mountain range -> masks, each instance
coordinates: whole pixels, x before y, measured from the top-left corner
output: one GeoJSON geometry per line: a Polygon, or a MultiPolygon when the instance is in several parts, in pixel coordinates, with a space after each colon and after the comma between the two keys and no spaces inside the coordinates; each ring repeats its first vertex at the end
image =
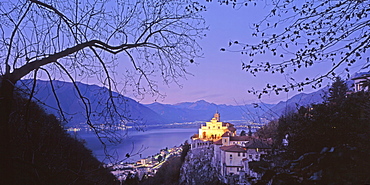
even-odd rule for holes
{"type": "MultiPolygon", "coordinates": [[[[149,124],[158,123],[169,123],[155,112],[147,107],[130,98],[125,97],[116,92],[112,92],[112,96],[115,102],[117,107],[114,108],[110,102],[109,90],[104,87],[100,87],[96,85],[90,85],[78,82],[75,83],[78,88],[80,93],[76,89],[73,83],[54,80],[52,82],[55,94],[53,92],[50,81],[37,80],[34,95],[34,99],[42,104],[46,111],[59,117],[62,115],[60,110],[63,110],[63,114],[67,121],[67,126],[71,126],[86,122],[87,115],[85,110],[86,107],[79,94],[80,94],[84,97],[85,102],[88,102],[88,109],[91,110],[91,118],[96,122],[102,122],[111,121],[109,113],[113,110],[117,110],[130,120],[137,121],[149,124]]],[[[33,83],[32,80],[22,80],[17,86],[28,91],[31,89],[33,83]]]]}
{"type": "MultiPolygon", "coordinates": [[[[115,92],[111,92],[116,105],[114,110],[118,110],[131,120],[135,120],[147,124],[159,124],[178,123],[200,121],[208,121],[212,118],[214,113],[219,112],[223,121],[241,120],[260,123],[266,123],[270,120],[277,118],[288,110],[291,110],[296,108],[314,103],[319,103],[323,101],[323,96],[327,89],[325,88],[309,94],[303,93],[294,96],[286,101],[282,101],[276,104],[267,104],[262,102],[242,105],[235,105],[215,104],[202,100],[194,102],[186,102],[174,104],[164,104],[157,102],[150,104],[142,104],[132,99],[115,92]]],[[[100,122],[109,121],[113,121],[106,118],[111,110],[109,91],[107,88],[94,85],[90,85],[77,82],[76,85],[80,91],[78,94],[73,83],[54,80],[52,82],[55,94],[53,92],[50,81],[37,80],[34,95],[34,99],[42,104],[46,111],[59,117],[61,116],[60,108],[62,110],[67,121],[67,126],[72,126],[86,122],[86,117],[85,105],[79,95],[84,97],[85,103],[88,99],[88,109],[91,110],[91,117],[100,122]],[[56,94],[58,99],[54,98],[56,94]]],[[[31,89],[32,85],[32,80],[22,80],[17,86],[23,89],[31,89]]]]}
{"type": "Polygon", "coordinates": [[[146,106],[171,122],[179,122],[208,121],[212,118],[214,113],[219,112],[221,115],[221,120],[227,121],[238,120],[245,120],[251,122],[262,123],[266,123],[270,120],[276,119],[287,111],[293,111],[301,106],[306,106],[313,103],[321,103],[323,100],[323,96],[327,90],[327,87],[318,91],[311,93],[301,93],[294,96],[286,101],[282,101],[276,104],[268,104],[264,102],[241,105],[230,105],[209,103],[203,100],[192,102],[187,102],[175,104],[163,104],[156,102],[151,104],[147,104],[146,106]]]}

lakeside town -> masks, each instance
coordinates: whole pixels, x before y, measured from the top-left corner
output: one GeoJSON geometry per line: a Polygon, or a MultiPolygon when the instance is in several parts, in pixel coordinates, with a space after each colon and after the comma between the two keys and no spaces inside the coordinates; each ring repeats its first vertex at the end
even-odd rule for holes
{"type": "MultiPolygon", "coordinates": [[[[260,177],[258,174],[249,168],[248,163],[252,161],[258,161],[271,151],[271,141],[262,141],[252,136],[251,126],[241,127],[242,128],[249,128],[249,133],[241,132],[241,135],[237,135],[236,129],[233,124],[220,121],[220,113],[216,112],[211,120],[200,126],[199,132],[194,134],[191,138],[190,148],[191,152],[198,153],[202,150],[207,149],[211,149],[213,153],[212,162],[212,167],[216,169],[219,173],[219,177],[223,179],[224,183],[228,184],[228,181],[236,181],[233,179],[241,179],[237,181],[243,182],[246,181],[245,177],[256,179],[260,177]]],[[[171,158],[180,156],[183,151],[183,146],[169,148],[161,149],[159,153],[139,160],[134,163],[107,164],[106,165],[121,183],[126,181],[129,178],[136,178],[140,181],[150,177],[154,177],[160,167],[171,158]]]]}
{"type": "Polygon", "coordinates": [[[107,164],[106,167],[110,169],[112,174],[116,176],[117,179],[121,182],[125,181],[128,178],[132,178],[137,177],[140,182],[143,178],[153,177],[161,166],[166,162],[173,157],[177,157],[181,155],[182,151],[182,146],[176,147],[176,146],[171,148],[161,149],[159,153],[152,156],[148,156],[147,158],[143,158],[134,163],[130,163],[112,164],[107,164]]]}

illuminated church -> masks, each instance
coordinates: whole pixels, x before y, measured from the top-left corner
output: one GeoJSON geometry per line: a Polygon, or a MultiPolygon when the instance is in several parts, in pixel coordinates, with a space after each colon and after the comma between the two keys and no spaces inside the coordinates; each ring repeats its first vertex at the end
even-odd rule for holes
{"type": "Polygon", "coordinates": [[[232,136],[235,136],[236,134],[236,129],[235,129],[233,124],[229,123],[220,122],[220,114],[217,112],[216,112],[210,122],[206,122],[206,125],[201,125],[201,127],[199,130],[199,139],[203,140],[203,141],[207,140],[208,141],[213,141],[221,139],[221,138],[224,133],[228,133],[232,136]]]}
{"type": "Polygon", "coordinates": [[[230,184],[231,182],[229,177],[238,177],[240,184],[248,184],[248,178],[252,179],[256,179],[260,178],[258,173],[254,171],[249,167],[249,163],[258,161],[269,152],[271,151],[271,147],[266,143],[252,136],[236,135],[236,130],[233,124],[220,121],[220,115],[217,111],[211,120],[200,126],[199,134],[192,135],[191,150],[194,150],[208,148],[213,154],[211,160],[211,164],[218,172],[219,179],[226,184],[230,184]]]}

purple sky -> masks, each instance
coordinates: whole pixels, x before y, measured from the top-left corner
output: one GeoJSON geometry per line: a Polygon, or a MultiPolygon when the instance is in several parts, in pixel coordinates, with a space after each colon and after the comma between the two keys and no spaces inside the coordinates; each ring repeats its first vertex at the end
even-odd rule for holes
{"type": "MultiPolygon", "coordinates": [[[[204,15],[210,30],[207,33],[207,37],[200,41],[204,54],[204,58],[195,60],[199,65],[193,65],[189,68],[189,72],[194,76],[188,76],[187,80],[183,79],[180,82],[182,89],[174,83],[169,86],[160,86],[160,92],[167,95],[164,99],[157,99],[158,103],[173,104],[181,102],[192,102],[202,100],[218,104],[230,104],[234,105],[255,102],[259,102],[256,96],[246,92],[253,87],[258,89],[263,87],[268,83],[285,83],[284,76],[280,75],[258,74],[258,76],[254,77],[241,69],[241,65],[242,61],[249,61],[246,57],[237,52],[221,52],[219,48],[227,47],[229,42],[236,40],[247,42],[253,41],[257,39],[250,37],[253,31],[251,27],[254,22],[261,20],[269,9],[263,6],[259,6],[255,7],[252,5],[248,7],[243,7],[239,9],[234,9],[230,6],[222,6],[215,2],[211,3],[206,3],[207,9],[204,15]]],[[[285,100],[292,95],[296,94],[296,92],[292,92],[278,96],[272,95],[263,97],[262,101],[268,103],[277,103],[278,101],[285,100]]],[[[147,95],[140,103],[153,103],[155,99],[147,95]]]]}
{"type": "MultiPolygon", "coordinates": [[[[274,95],[264,95],[260,101],[255,95],[246,92],[252,88],[261,89],[268,83],[281,85],[286,83],[286,79],[293,77],[297,80],[302,80],[308,77],[311,79],[318,76],[329,70],[332,64],[330,63],[319,63],[308,69],[301,69],[298,73],[292,74],[288,73],[284,75],[278,74],[273,75],[266,73],[260,73],[255,77],[241,69],[241,65],[242,61],[247,62],[251,59],[237,52],[230,52],[232,51],[221,52],[219,48],[224,48],[228,49],[228,43],[237,40],[243,43],[251,43],[256,42],[261,38],[252,37],[252,24],[261,20],[271,9],[264,2],[260,3],[256,6],[250,5],[246,7],[234,8],[231,6],[220,5],[217,2],[205,3],[207,10],[204,15],[210,30],[207,34],[207,37],[200,41],[204,54],[204,58],[195,60],[199,65],[192,65],[188,71],[194,75],[189,77],[180,81],[181,88],[175,84],[168,86],[160,86],[160,92],[167,96],[163,99],[157,99],[156,101],[166,104],[173,104],[181,102],[194,102],[199,100],[203,100],[218,104],[226,104],[235,105],[262,101],[266,103],[277,103],[280,101],[285,101],[292,96],[299,93],[295,90],[288,93],[282,93],[278,96],[274,95]]],[[[262,61],[279,62],[280,58],[266,55],[254,57],[254,61],[262,61]]],[[[146,97],[138,102],[142,103],[153,103],[156,99],[149,96],[146,97]]],[[[359,64],[352,67],[351,72],[354,73],[360,69],[363,65],[359,64]]],[[[305,87],[304,92],[307,93],[315,91],[309,87],[305,87]]],[[[323,86],[329,85],[332,81],[327,80],[322,83],[323,86]]],[[[286,26],[280,24],[278,29],[283,30],[286,26]]],[[[337,72],[338,75],[345,76],[342,72],[337,72]]]]}
{"type": "MultiPolygon", "coordinates": [[[[162,84],[161,79],[157,79],[160,93],[167,96],[164,98],[153,97],[149,94],[142,98],[138,98],[131,94],[129,89],[119,85],[122,90],[123,95],[127,96],[145,104],[156,102],[167,104],[174,104],[182,102],[194,102],[200,100],[204,100],[213,103],[220,104],[237,105],[263,101],[266,103],[277,103],[280,101],[285,101],[292,96],[299,93],[295,91],[287,93],[282,93],[278,96],[274,95],[264,95],[260,101],[255,95],[246,92],[252,88],[259,89],[265,87],[267,83],[281,85],[287,83],[286,79],[293,77],[298,81],[305,79],[307,77],[316,77],[329,69],[332,63],[321,63],[309,69],[303,69],[293,75],[288,73],[284,75],[277,74],[273,75],[266,73],[260,73],[255,77],[241,69],[242,62],[248,62],[250,58],[237,52],[227,51],[223,52],[219,49],[224,48],[229,50],[238,49],[237,47],[228,48],[228,43],[237,40],[242,43],[256,43],[260,38],[252,37],[252,24],[262,20],[271,9],[263,1],[256,6],[250,5],[246,7],[234,8],[214,2],[208,3],[204,0],[207,10],[204,14],[209,30],[206,37],[199,41],[204,53],[204,57],[196,60],[196,64],[189,64],[188,72],[194,75],[187,76],[187,79],[180,79],[179,85],[173,83],[169,85],[162,84]]],[[[253,58],[256,62],[266,61],[272,62],[279,62],[281,57],[266,56],[257,56],[253,58]]],[[[82,79],[81,81],[85,83],[93,83],[97,80],[91,79],[82,79]]],[[[125,72],[124,68],[118,68],[116,76],[121,75],[125,72]]],[[[314,91],[307,87],[304,92],[307,93],[314,91]]],[[[117,82],[123,84],[119,81],[126,77],[117,77],[117,82]]],[[[278,29],[283,30],[285,25],[279,25],[278,29]]],[[[330,81],[324,81],[323,86],[328,85],[330,81]]],[[[41,79],[46,76],[40,76],[41,79]]]]}

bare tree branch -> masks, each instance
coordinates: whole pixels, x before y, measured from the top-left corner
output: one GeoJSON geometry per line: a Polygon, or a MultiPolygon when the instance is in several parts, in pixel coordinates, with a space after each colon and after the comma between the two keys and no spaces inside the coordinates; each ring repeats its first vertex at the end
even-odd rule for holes
{"type": "MultiPolygon", "coordinates": [[[[270,2],[264,2],[272,9],[261,21],[253,24],[255,32],[251,36],[261,38],[259,43],[244,43],[241,41],[230,42],[229,46],[240,49],[236,50],[231,48],[229,49],[233,51],[237,51],[246,56],[248,62],[244,62],[242,68],[246,71],[254,75],[261,72],[288,74],[292,77],[285,85],[269,84],[261,90],[254,90],[250,91],[259,96],[272,92],[276,93],[293,90],[303,91],[303,87],[310,85],[313,88],[320,88],[324,79],[334,77],[341,73],[346,74],[349,79],[352,72],[357,72],[353,66],[360,65],[365,66],[370,61],[368,47],[369,49],[370,21],[369,17],[370,10],[368,1],[352,1],[348,0],[330,1],[313,0],[301,1],[290,0],[286,1],[275,0],[270,2]],[[296,80],[294,76],[305,68],[312,68],[323,62],[328,65],[328,70],[322,74],[314,77],[308,77],[303,80],[296,80]],[[275,56],[271,61],[264,61],[255,59],[260,55],[275,56]]],[[[233,4],[233,6],[241,6],[253,3],[256,5],[263,2],[241,0],[239,1],[227,1],[221,1],[221,3],[233,4]]],[[[361,70],[368,70],[366,67],[361,70]]]]}

